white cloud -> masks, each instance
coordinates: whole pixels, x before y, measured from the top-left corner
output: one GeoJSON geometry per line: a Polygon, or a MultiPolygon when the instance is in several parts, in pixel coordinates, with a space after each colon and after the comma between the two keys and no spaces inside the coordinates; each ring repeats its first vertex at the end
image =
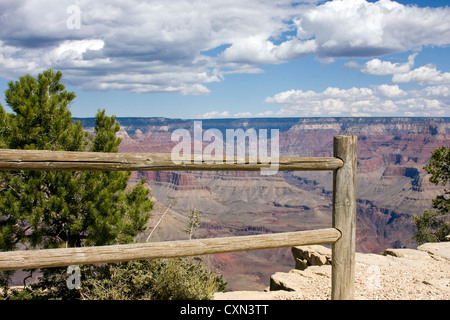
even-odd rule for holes
{"type": "MultiPolygon", "coordinates": [[[[271,41],[265,32],[260,32],[237,41],[224,51],[222,58],[226,61],[260,63],[280,63],[288,60],[301,58],[311,54],[317,54],[320,59],[330,61],[335,57],[365,57],[376,56],[388,53],[402,52],[428,45],[436,45],[440,46],[450,44],[450,8],[421,8],[403,5],[393,1],[385,0],[374,3],[363,0],[342,0],[340,1],[328,1],[321,5],[311,7],[291,13],[293,23],[297,30],[296,36],[290,37],[278,45],[271,41]]],[[[376,66],[377,61],[373,61],[373,67],[382,68],[378,72],[399,66],[383,64],[376,66]]]]}
{"type": "Polygon", "coordinates": [[[450,107],[449,104],[445,105],[437,99],[413,98],[397,101],[397,105],[403,110],[404,115],[409,116],[446,116],[446,111],[450,107]]]}
{"type": "Polygon", "coordinates": [[[266,111],[257,113],[255,116],[258,117],[269,117],[274,115],[274,112],[270,110],[268,110],[266,111]]]}
{"type": "Polygon", "coordinates": [[[392,82],[397,83],[417,83],[421,85],[429,85],[450,84],[450,73],[446,72],[444,73],[437,69],[435,65],[430,64],[413,69],[414,65],[414,60],[418,53],[414,53],[408,57],[408,62],[404,63],[393,63],[389,61],[383,61],[379,59],[373,59],[367,62],[362,66],[353,61],[347,62],[344,66],[345,69],[359,69],[364,74],[377,75],[381,76],[388,75],[392,75],[392,82]]]}
{"type": "Polygon", "coordinates": [[[405,6],[394,1],[384,0],[373,3],[362,0],[344,0],[340,1],[329,1],[322,5],[310,9],[295,20],[298,28],[298,37],[303,40],[314,39],[317,45],[317,53],[321,56],[335,57],[372,56],[397,52],[402,52],[426,45],[434,45],[441,46],[450,44],[450,7],[442,8],[422,8],[410,6],[405,6]]]}
{"type": "Polygon", "coordinates": [[[234,114],[234,117],[239,118],[247,117],[251,117],[252,116],[251,112],[242,112],[234,114]]]}
{"type": "Polygon", "coordinates": [[[407,96],[407,93],[401,89],[400,89],[398,85],[391,85],[384,84],[377,86],[375,90],[378,95],[385,98],[399,98],[407,96]]]}
{"type": "Polygon", "coordinates": [[[450,98],[450,85],[440,85],[438,86],[432,86],[423,88],[423,89],[416,93],[416,95],[417,95],[429,98],[436,98],[441,99],[446,98],[450,98]]]}
{"type": "Polygon", "coordinates": [[[316,52],[317,48],[316,44],[314,40],[302,41],[295,39],[289,40],[277,45],[270,41],[260,37],[251,37],[235,42],[232,46],[228,48],[220,55],[220,59],[224,61],[231,61],[246,64],[273,64],[282,63],[292,59],[296,59],[301,58],[316,52]]]}
{"type": "Polygon", "coordinates": [[[291,90],[279,93],[271,97],[267,97],[265,103],[276,103],[282,105],[276,115],[285,116],[385,116],[389,115],[396,116],[441,116],[448,115],[450,108],[450,87],[443,86],[429,87],[419,90],[404,91],[397,85],[390,85],[385,84],[376,86],[372,89],[366,88],[360,88],[342,89],[330,87],[321,92],[296,90],[291,90]]]}
{"type": "Polygon", "coordinates": [[[450,84],[450,72],[443,73],[435,68],[437,67],[433,65],[426,65],[420,67],[404,73],[394,74],[392,80],[393,82],[402,83],[416,82],[422,85],[439,84],[450,84]]]}
{"type": "Polygon", "coordinates": [[[16,73],[22,75],[26,73],[31,73],[35,71],[39,66],[39,65],[34,57],[30,57],[29,52],[25,51],[20,48],[13,46],[6,45],[4,42],[0,41],[0,76],[9,79],[12,77],[16,76],[16,73]]]}
{"type": "Polygon", "coordinates": [[[241,39],[235,42],[231,47],[226,49],[220,57],[225,61],[231,61],[241,63],[247,63],[266,64],[277,63],[278,61],[274,56],[272,52],[275,48],[272,42],[268,41],[261,37],[250,37],[246,39],[241,39]]]}
{"type": "MultiPolygon", "coordinates": [[[[383,76],[386,75],[392,75],[392,82],[397,83],[417,83],[422,86],[427,86],[434,85],[434,87],[429,87],[425,90],[429,92],[439,90],[448,90],[448,85],[450,85],[450,72],[443,72],[437,69],[435,65],[431,64],[414,68],[414,60],[418,53],[414,53],[408,57],[408,62],[404,63],[393,63],[389,61],[382,61],[378,59],[373,59],[367,62],[362,66],[353,61],[347,62],[344,66],[345,69],[359,69],[362,73],[366,74],[383,76]]],[[[398,85],[391,86],[383,85],[378,88],[378,93],[385,97],[398,97],[405,96],[405,92],[400,90],[398,85]]]]}
{"type": "MultiPolygon", "coordinates": [[[[260,64],[277,64],[315,54],[323,61],[332,61],[334,57],[347,56],[371,57],[390,52],[402,52],[426,45],[444,46],[450,44],[450,8],[422,8],[406,6],[387,0],[372,3],[360,0],[329,1],[317,6],[315,0],[295,2],[288,0],[272,1],[260,0],[194,1],[132,0],[124,2],[117,0],[79,1],[27,0],[14,1],[6,0],[0,4],[0,76],[11,80],[26,73],[36,74],[48,68],[61,69],[67,82],[91,90],[104,90],[115,89],[136,92],[170,92],[180,94],[209,94],[208,83],[222,81],[228,73],[261,73],[260,64]],[[81,14],[81,29],[70,30],[65,23],[69,17],[66,9],[74,4],[79,6],[81,14]],[[205,54],[225,46],[214,55],[205,54]]],[[[400,69],[405,76],[398,81],[415,81],[424,70],[406,70],[409,65],[391,63],[374,60],[366,66],[367,72],[397,74],[400,69]]],[[[423,83],[443,83],[447,74],[429,74],[423,83]]]]}
{"type": "Polygon", "coordinates": [[[266,98],[265,102],[270,103],[278,103],[283,105],[277,115],[283,115],[329,116],[350,115],[356,113],[377,111],[380,102],[380,98],[376,97],[371,89],[367,88],[360,88],[342,89],[330,87],[322,92],[295,90],[286,91],[275,95],[276,96],[266,98]]]}
{"type": "Polygon", "coordinates": [[[69,30],[65,21],[69,18],[66,9],[75,3],[71,0],[54,1],[48,0],[37,1],[23,0],[2,2],[0,14],[0,76],[10,79],[16,78],[25,72],[35,74],[50,67],[61,70],[69,83],[93,90],[117,89],[138,92],[171,92],[181,94],[209,94],[205,84],[222,80],[225,73],[259,73],[263,71],[255,66],[259,63],[275,63],[277,59],[269,54],[271,42],[266,39],[277,37],[292,27],[287,22],[292,13],[291,1],[286,0],[274,2],[261,0],[237,1],[168,1],[156,0],[149,2],[131,0],[126,2],[115,0],[103,0],[87,2],[76,2],[81,12],[81,29],[69,30]],[[233,49],[226,53],[227,58],[210,57],[201,53],[229,43],[233,49]],[[93,43],[102,45],[92,47],[93,43]]]}
{"type": "Polygon", "coordinates": [[[382,76],[383,75],[394,75],[400,73],[405,73],[409,72],[414,65],[414,60],[417,55],[417,53],[408,56],[408,63],[393,63],[389,61],[382,61],[378,59],[373,59],[365,63],[364,67],[361,68],[361,72],[365,74],[378,75],[382,76]]]}
{"type": "Polygon", "coordinates": [[[228,111],[218,112],[220,111],[213,111],[205,113],[199,117],[203,119],[221,118],[225,118],[230,117],[230,112],[228,111]]]}

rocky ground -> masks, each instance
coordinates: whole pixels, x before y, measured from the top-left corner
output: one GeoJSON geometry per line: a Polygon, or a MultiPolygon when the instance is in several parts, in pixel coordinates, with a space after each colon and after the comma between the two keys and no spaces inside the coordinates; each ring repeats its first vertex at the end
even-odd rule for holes
{"type": "MultiPolygon", "coordinates": [[[[441,243],[427,243],[420,246],[416,249],[388,249],[381,255],[356,253],[355,286],[355,298],[359,300],[450,300],[450,241],[441,243]]],[[[270,288],[263,292],[243,291],[220,293],[215,294],[215,300],[310,300],[326,300],[331,298],[331,250],[322,246],[303,246],[293,248],[293,254],[296,261],[296,268],[288,272],[278,272],[272,275],[270,288]]]]}

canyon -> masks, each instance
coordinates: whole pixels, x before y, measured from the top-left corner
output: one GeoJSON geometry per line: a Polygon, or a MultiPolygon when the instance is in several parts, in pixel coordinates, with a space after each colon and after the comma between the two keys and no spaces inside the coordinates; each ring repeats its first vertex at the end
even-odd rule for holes
{"type": "MultiPolygon", "coordinates": [[[[279,129],[279,156],[307,156],[328,157],[333,155],[333,136],[341,134],[353,134],[358,136],[358,157],[356,251],[363,253],[380,253],[389,248],[417,248],[412,236],[415,230],[411,217],[433,207],[431,200],[443,192],[443,187],[430,183],[428,174],[423,168],[428,162],[433,151],[440,146],[450,147],[450,118],[260,118],[238,119],[202,119],[203,131],[212,128],[220,130],[224,134],[226,129],[279,129]]],[[[151,235],[150,241],[187,239],[188,235],[182,231],[188,222],[188,215],[193,209],[201,213],[202,223],[193,236],[200,238],[282,232],[331,227],[332,172],[279,172],[275,175],[263,176],[260,172],[192,171],[147,171],[131,173],[130,185],[144,177],[155,205],[146,230],[136,241],[145,241],[151,235]]],[[[262,250],[205,256],[203,260],[224,275],[228,290],[261,290],[268,286],[271,274],[291,270],[294,265],[290,247],[270,250],[262,250]]],[[[185,129],[193,133],[194,120],[159,118],[117,118],[121,128],[117,135],[123,139],[118,152],[146,152],[170,153],[176,142],[171,141],[171,133],[177,129],[185,129]]],[[[93,131],[94,119],[82,118],[84,129],[93,131]]]]}

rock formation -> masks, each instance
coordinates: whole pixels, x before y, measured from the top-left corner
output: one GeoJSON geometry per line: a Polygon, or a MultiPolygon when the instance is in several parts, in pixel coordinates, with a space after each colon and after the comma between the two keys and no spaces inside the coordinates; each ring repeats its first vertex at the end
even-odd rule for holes
{"type": "MultiPolygon", "coordinates": [[[[450,296],[450,242],[442,243],[426,243],[414,249],[403,248],[399,249],[391,248],[384,251],[383,255],[363,253],[356,253],[355,299],[386,300],[448,300],[450,296]]],[[[297,292],[300,299],[329,299],[331,294],[331,250],[321,246],[306,246],[304,247],[294,247],[292,251],[295,259],[301,261],[300,270],[296,268],[287,273],[275,273],[271,278],[270,291],[284,290],[297,292]]]]}
{"type": "MultiPolygon", "coordinates": [[[[388,248],[416,248],[412,236],[415,230],[410,216],[431,208],[431,200],[438,194],[442,193],[442,187],[437,187],[428,181],[429,177],[422,167],[427,164],[433,150],[443,145],[450,148],[450,118],[257,118],[253,119],[210,119],[202,121],[203,129],[215,128],[224,133],[226,129],[280,129],[280,156],[331,156],[333,136],[340,134],[358,134],[357,252],[380,254],[388,248]]],[[[133,178],[146,177],[155,201],[159,203],[163,211],[154,210],[149,226],[148,234],[164,210],[171,205],[171,214],[166,216],[154,236],[162,240],[168,240],[182,237],[174,226],[182,226],[187,220],[187,214],[195,207],[204,218],[197,237],[209,237],[290,231],[327,227],[331,225],[332,172],[281,172],[274,176],[261,177],[257,172],[135,172],[133,178]]],[[[261,289],[267,286],[267,280],[275,270],[289,271],[292,261],[285,249],[260,251],[213,256],[212,261],[226,271],[225,277],[230,289],[248,288],[261,289]]],[[[180,128],[193,131],[193,120],[154,118],[117,118],[121,125],[120,135],[123,140],[119,152],[161,152],[170,153],[175,143],[171,141],[171,132],[180,128]]],[[[93,128],[93,119],[81,119],[86,129],[93,128]]]]}
{"type": "MultiPolygon", "coordinates": [[[[426,243],[414,249],[386,249],[382,255],[366,253],[356,253],[355,286],[355,299],[360,300],[450,300],[450,241],[442,243],[426,243]]],[[[296,263],[296,268],[286,272],[277,272],[270,277],[270,287],[264,292],[252,292],[248,291],[240,292],[216,293],[215,300],[241,299],[246,300],[328,300],[331,296],[331,249],[324,246],[303,246],[292,248],[292,253],[296,263]]]]}

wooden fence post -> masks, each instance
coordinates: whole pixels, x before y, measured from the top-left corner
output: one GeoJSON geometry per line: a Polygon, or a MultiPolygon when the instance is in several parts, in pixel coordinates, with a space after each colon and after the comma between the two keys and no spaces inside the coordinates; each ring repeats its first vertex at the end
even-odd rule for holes
{"type": "Polygon", "coordinates": [[[353,135],[339,135],[334,137],[334,157],[340,158],[344,163],[343,167],[334,170],[333,177],[333,227],[337,229],[342,233],[341,238],[332,245],[332,288],[331,299],[336,300],[347,300],[354,299],[355,250],[356,216],[356,187],[357,183],[356,179],[357,153],[357,136],[353,135]]]}

